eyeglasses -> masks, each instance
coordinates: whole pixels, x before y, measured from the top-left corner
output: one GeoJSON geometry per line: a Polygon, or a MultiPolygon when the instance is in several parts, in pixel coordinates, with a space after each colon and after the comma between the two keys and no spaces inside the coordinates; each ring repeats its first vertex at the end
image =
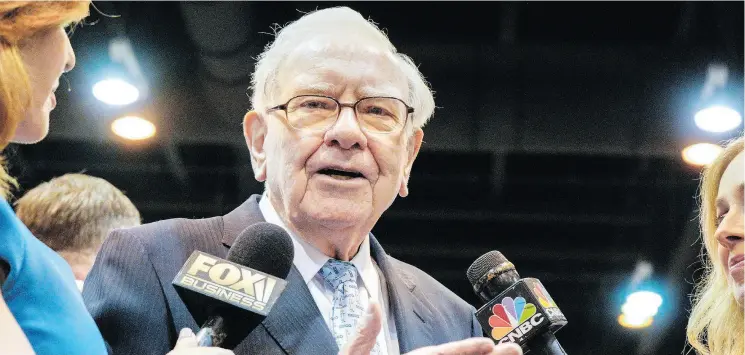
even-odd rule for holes
{"type": "Polygon", "coordinates": [[[363,98],[354,103],[341,103],[335,98],[317,95],[301,95],[292,98],[285,104],[269,108],[268,112],[282,110],[286,112],[288,124],[294,128],[300,130],[325,131],[334,125],[339,118],[342,106],[353,108],[361,128],[366,131],[376,133],[391,133],[403,127],[409,114],[413,113],[414,109],[406,104],[400,99],[392,97],[371,97],[363,98]]]}

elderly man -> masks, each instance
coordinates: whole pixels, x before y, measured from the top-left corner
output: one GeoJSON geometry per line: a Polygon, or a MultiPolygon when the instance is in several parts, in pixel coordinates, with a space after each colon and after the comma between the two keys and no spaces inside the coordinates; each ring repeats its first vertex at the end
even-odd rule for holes
{"type": "Polygon", "coordinates": [[[418,354],[520,354],[516,346],[495,346],[483,336],[472,307],[422,271],[388,256],[370,231],[398,194],[404,198],[408,193],[407,183],[423,137],[422,126],[433,113],[434,103],[431,92],[411,59],[397,52],[386,36],[358,13],[346,8],[333,8],[310,13],[281,30],[255,66],[251,112],[244,117],[244,131],[256,180],[265,181],[265,194],[254,196],[228,215],[202,220],[168,220],[113,233],[108,239],[91,274],[83,296],[114,354],[165,354],[176,342],[180,328],[199,328],[169,282],[194,249],[223,257],[239,232],[251,224],[266,221],[284,227],[293,238],[294,264],[287,279],[289,284],[267,318],[235,350],[236,354],[336,354],[341,347],[347,354],[395,354],[413,351],[418,354]],[[335,314],[341,310],[348,316],[335,314]]]}

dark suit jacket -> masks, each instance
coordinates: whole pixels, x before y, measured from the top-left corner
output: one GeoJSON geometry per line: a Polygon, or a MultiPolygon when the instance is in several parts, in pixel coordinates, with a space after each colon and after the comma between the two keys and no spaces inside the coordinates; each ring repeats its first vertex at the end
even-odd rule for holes
{"type": "MultiPolygon", "coordinates": [[[[194,220],[182,219],[165,220],[133,228],[114,231],[106,240],[86,281],[83,293],[84,300],[113,354],[164,355],[174,347],[180,328],[188,327],[196,331],[199,327],[177,294],[171,282],[190,254],[196,249],[225,259],[229,247],[241,231],[250,225],[264,220],[258,205],[260,195],[254,195],[239,207],[225,216],[194,220]]],[[[388,291],[389,302],[395,322],[400,350],[403,354],[414,349],[482,335],[482,330],[474,315],[474,308],[422,271],[387,255],[374,237],[370,236],[372,256],[382,272],[388,291]]],[[[337,354],[338,348],[299,272],[293,266],[287,278],[288,286],[264,321],[233,351],[237,354],[337,354]]]]}

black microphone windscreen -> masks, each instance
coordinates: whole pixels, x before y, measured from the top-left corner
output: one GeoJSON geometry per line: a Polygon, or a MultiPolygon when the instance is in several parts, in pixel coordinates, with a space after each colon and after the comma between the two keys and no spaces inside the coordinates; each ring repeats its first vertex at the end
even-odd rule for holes
{"type": "Polygon", "coordinates": [[[472,285],[476,284],[480,279],[492,269],[504,263],[508,262],[507,258],[499,251],[491,251],[486,253],[473,262],[467,271],[467,277],[472,285]]]}
{"type": "Polygon", "coordinates": [[[266,222],[261,222],[250,226],[240,233],[229,250],[227,257],[228,261],[243,265],[286,280],[293,263],[294,255],[294,249],[292,241],[289,235],[282,227],[266,222]]]}

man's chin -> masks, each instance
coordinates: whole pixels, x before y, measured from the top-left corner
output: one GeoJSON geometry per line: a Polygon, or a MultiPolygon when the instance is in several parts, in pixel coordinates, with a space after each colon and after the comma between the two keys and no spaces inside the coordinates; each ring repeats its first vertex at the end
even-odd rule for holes
{"type": "Polygon", "coordinates": [[[328,227],[342,228],[351,227],[365,223],[369,217],[371,207],[369,202],[363,203],[358,200],[354,200],[342,198],[325,198],[305,207],[301,209],[306,211],[306,214],[309,219],[328,227]]]}

